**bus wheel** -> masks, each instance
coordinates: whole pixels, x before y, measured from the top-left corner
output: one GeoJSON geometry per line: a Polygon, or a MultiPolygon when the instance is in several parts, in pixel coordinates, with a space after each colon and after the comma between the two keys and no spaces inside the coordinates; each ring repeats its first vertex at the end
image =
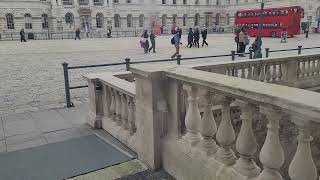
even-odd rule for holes
{"type": "Polygon", "coordinates": [[[271,32],[271,37],[274,38],[276,37],[276,32],[271,32]]]}

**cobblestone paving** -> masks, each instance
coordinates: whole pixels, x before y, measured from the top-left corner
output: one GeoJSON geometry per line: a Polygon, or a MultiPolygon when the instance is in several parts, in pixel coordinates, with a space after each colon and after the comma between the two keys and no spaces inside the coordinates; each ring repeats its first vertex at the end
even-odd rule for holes
{"type": "MultiPolygon", "coordinates": [[[[30,41],[26,43],[22,43],[15,41],[0,41],[0,116],[29,111],[33,111],[44,110],[64,106],[64,86],[62,66],[61,63],[66,62],[71,65],[80,65],[121,62],[128,56],[133,61],[141,61],[153,59],[168,59],[174,50],[170,44],[170,36],[157,37],[157,53],[153,53],[145,55],[138,44],[139,38],[94,39],[84,39],[80,41],[68,40],[46,40],[30,41]]],[[[183,57],[203,56],[208,55],[227,54],[235,48],[232,34],[227,34],[221,35],[216,34],[208,36],[209,47],[189,49],[185,47],[187,38],[183,37],[183,45],[181,52],[183,57]]],[[[316,41],[319,35],[311,34],[307,40],[302,35],[297,37],[288,39],[288,43],[284,44],[279,43],[279,39],[274,39],[268,38],[264,39],[264,46],[274,49],[279,49],[296,48],[299,44],[305,47],[320,46],[320,43],[316,41]]],[[[76,70],[70,70],[71,85],[81,85],[85,84],[81,76],[86,73],[97,71],[115,71],[124,70],[124,66],[118,66],[116,67],[105,67],[76,70]]],[[[79,90],[71,90],[72,100],[76,104],[86,101],[87,97],[86,88],[79,90]]],[[[214,61],[230,61],[229,57],[182,62],[184,64],[214,61]]],[[[288,52],[271,54],[272,57],[297,54],[297,52],[288,52]]],[[[307,50],[303,53],[315,53],[320,50],[307,50]]]]}

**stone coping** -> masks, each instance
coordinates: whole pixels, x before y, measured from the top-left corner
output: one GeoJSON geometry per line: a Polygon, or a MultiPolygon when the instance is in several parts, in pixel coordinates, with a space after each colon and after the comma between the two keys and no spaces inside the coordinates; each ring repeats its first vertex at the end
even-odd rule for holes
{"type": "Polygon", "coordinates": [[[219,74],[186,68],[178,67],[179,68],[167,69],[164,71],[168,77],[186,82],[192,84],[215,90],[229,96],[242,100],[267,106],[282,108],[286,110],[291,114],[296,113],[295,115],[300,115],[309,117],[311,121],[320,122],[320,106],[319,102],[320,98],[320,94],[318,93],[306,90],[294,88],[250,80],[227,76],[219,74]]]}

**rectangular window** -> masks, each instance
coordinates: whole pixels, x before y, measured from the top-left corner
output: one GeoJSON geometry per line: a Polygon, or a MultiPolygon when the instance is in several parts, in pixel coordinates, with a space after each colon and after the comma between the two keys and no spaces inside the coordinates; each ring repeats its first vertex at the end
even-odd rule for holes
{"type": "Polygon", "coordinates": [[[176,4],[176,0],[173,0],[173,4],[176,4]]]}
{"type": "Polygon", "coordinates": [[[119,3],[119,0],[113,0],[113,3],[119,3]]]}
{"type": "Polygon", "coordinates": [[[103,4],[103,0],[94,0],[93,3],[94,1],[94,6],[102,6],[103,4]]]}
{"type": "Polygon", "coordinates": [[[187,0],[183,0],[183,4],[186,5],[187,4],[187,0]]]}
{"type": "Polygon", "coordinates": [[[166,0],[162,0],[162,4],[166,4],[166,0]]]}

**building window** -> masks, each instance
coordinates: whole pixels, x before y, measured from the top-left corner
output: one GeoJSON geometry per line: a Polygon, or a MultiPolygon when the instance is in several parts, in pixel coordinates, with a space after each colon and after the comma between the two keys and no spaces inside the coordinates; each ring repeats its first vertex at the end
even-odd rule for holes
{"type": "Polygon", "coordinates": [[[162,25],[164,28],[167,24],[167,15],[165,13],[162,17],[162,25]]]}
{"type": "Polygon", "coordinates": [[[205,19],[205,26],[208,27],[210,26],[210,21],[211,17],[210,19],[210,14],[206,14],[205,19]]]}
{"type": "Polygon", "coordinates": [[[172,23],[175,24],[177,23],[177,15],[175,13],[173,16],[172,23]]]}
{"type": "Polygon", "coordinates": [[[200,14],[197,13],[195,16],[194,25],[195,26],[199,26],[200,14]]]}
{"type": "Polygon", "coordinates": [[[105,1],[101,0],[94,0],[93,3],[94,1],[94,6],[103,6],[103,2],[105,1]]]}
{"type": "Polygon", "coordinates": [[[173,4],[176,4],[176,0],[173,0],[173,4]]]}
{"type": "Polygon", "coordinates": [[[131,0],[127,0],[127,3],[131,3],[131,0]]]}
{"type": "Polygon", "coordinates": [[[116,27],[120,27],[121,25],[121,19],[119,14],[116,14],[114,17],[115,28],[116,27]]]}
{"type": "Polygon", "coordinates": [[[25,29],[32,29],[32,18],[31,14],[28,13],[24,15],[25,19],[25,29]]]}
{"type": "Polygon", "coordinates": [[[139,17],[139,27],[144,27],[144,24],[145,18],[143,14],[142,13],[139,17]]]}
{"type": "Polygon", "coordinates": [[[195,0],[195,5],[199,5],[199,0],[195,0]]]}
{"type": "Polygon", "coordinates": [[[187,4],[187,0],[183,0],[183,4],[186,5],[187,4]]]}
{"type": "Polygon", "coordinates": [[[7,27],[9,29],[14,29],[14,22],[13,15],[12,14],[8,14],[6,15],[7,27]]]}
{"type": "Polygon", "coordinates": [[[183,19],[183,26],[186,26],[187,24],[187,14],[184,14],[183,19]]]}
{"type": "Polygon", "coordinates": [[[131,14],[130,14],[128,15],[127,16],[127,27],[132,27],[132,23],[133,19],[131,14]]]}
{"type": "Polygon", "coordinates": [[[98,13],[96,16],[96,27],[99,28],[103,28],[104,17],[102,13],[98,13]]]}
{"type": "Polygon", "coordinates": [[[166,4],[166,0],[162,0],[162,4],[166,4]]]}
{"type": "Polygon", "coordinates": [[[78,0],[79,5],[84,6],[85,6],[89,5],[89,0],[78,0]]]}
{"type": "Polygon", "coordinates": [[[219,25],[220,23],[220,14],[218,13],[216,14],[215,25],[219,25]]]}
{"type": "Polygon", "coordinates": [[[113,0],[113,3],[119,3],[119,0],[113,0]]]}
{"type": "Polygon", "coordinates": [[[73,0],[62,0],[62,4],[65,5],[73,5],[73,0]]]}
{"type": "Polygon", "coordinates": [[[41,15],[42,25],[43,30],[44,29],[48,29],[48,23],[49,25],[48,19],[49,21],[48,16],[47,14],[43,14],[41,15]]]}
{"type": "Polygon", "coordinates": [[[220,5],[220,0],[216,0],[216,5],[220,5]]]}
{"type": "Polygon", "coordinates": [[[227,16],[227,25],[230,25],[230,15],[229,14],[225,15],[227,16]]]}
{"type": "Polygon", "coordinates": [[[206,0],[206,5],[209,5],[209,0],[206,0]]]}
{"type": "Polygon", "coordinates": [[[71,13],[67,13],[65,16],[65,23],[71,25],[73,24],[74,20],[73,14],[71,13]]]}

